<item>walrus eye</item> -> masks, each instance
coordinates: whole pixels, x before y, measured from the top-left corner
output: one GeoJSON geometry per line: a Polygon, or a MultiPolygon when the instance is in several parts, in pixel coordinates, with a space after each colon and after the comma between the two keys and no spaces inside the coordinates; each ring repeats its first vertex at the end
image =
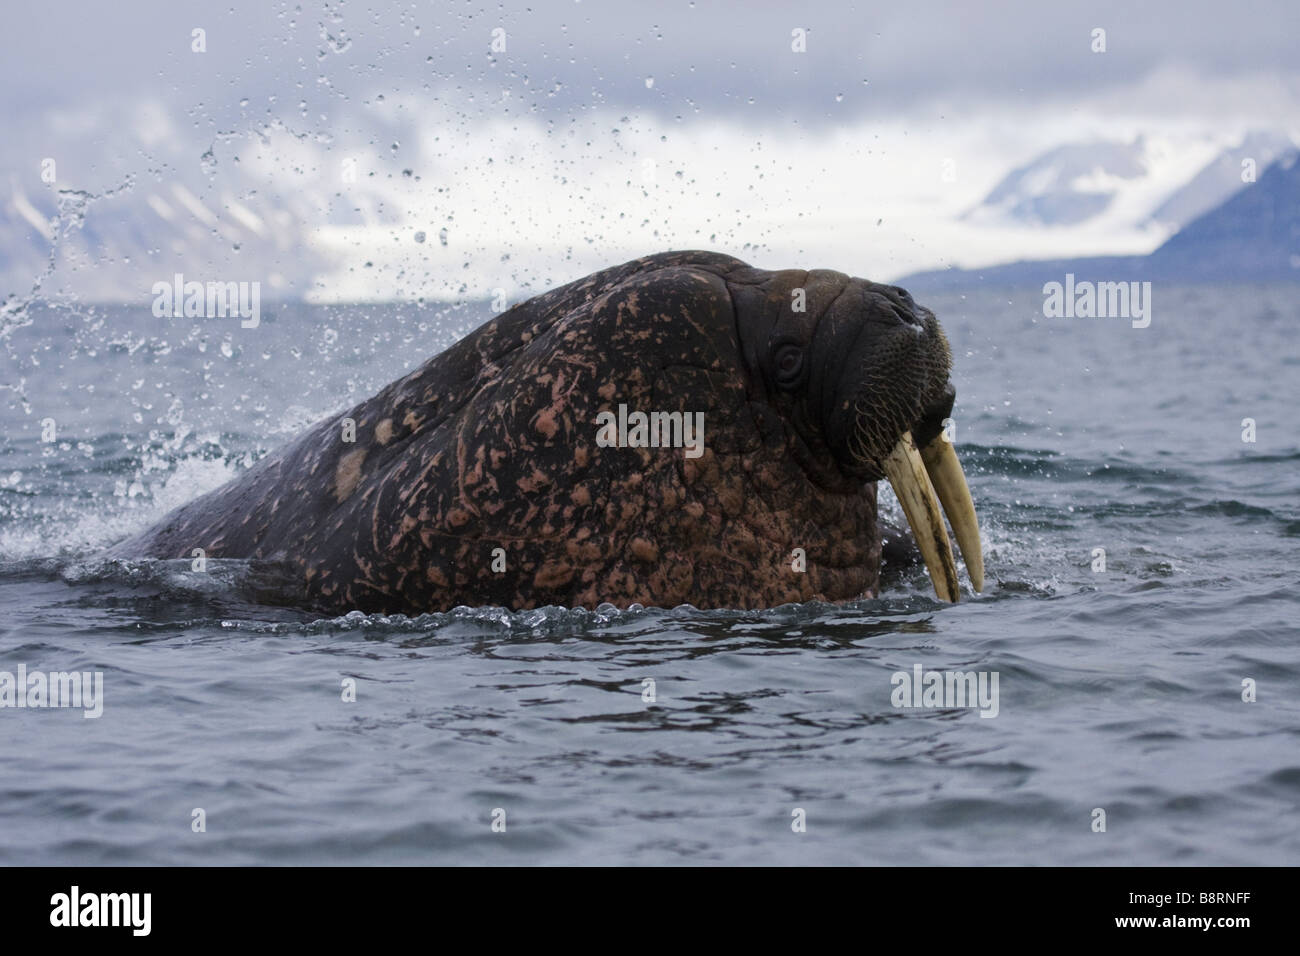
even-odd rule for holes
{"type": "Polygon", "coordinates": [[[793,388],[800,382],[803,365],[803,351],[799,346],[787,343],[779,348],[775,356],[774,362],[776,383],[783,388],[793,388]]]}

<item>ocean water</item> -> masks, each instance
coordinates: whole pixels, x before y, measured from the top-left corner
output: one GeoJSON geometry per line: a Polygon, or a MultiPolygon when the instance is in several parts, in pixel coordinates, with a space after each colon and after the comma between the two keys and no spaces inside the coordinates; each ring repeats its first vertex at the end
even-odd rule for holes
{"type": "Polygon", "coordinates": [[[222,560],[198,574],[185,562],[107,562],[100,550],[233,475],[316,419],[368,395],[484,319],[481,310],[404,306],[266,308],[256,330],[230,319],[160,320],[141,307],[36,306],[7,331],[0,366],[0,670],[103,672],[103,716],[90,720],[74,709],[0,709],[0,863],[125,864],[821,864],[1295,864],[1300,862],[1300,357],[1296,287],[1156,287],[1150,328],[1119,319],[1044,319],[1039,289],[921,297],[942,319],[955,351],[957,440],[985,535],[987,590],[954,606],[937,604],[922,570],[892,575],[878,599],[849,606],[802,605],[757,612],[466,609],[414,619],[351,615],[335,620],[257,604],[257,569],[222,560]],[[893,675],[916,668],[996,673],[999,710],[894,707],[893,675]],[[345,680],[355,680],[356,702],[342,700],[345,680]],[[1243,441],[1243,419],[1254,420],[1255,442],[1243,441]]]}

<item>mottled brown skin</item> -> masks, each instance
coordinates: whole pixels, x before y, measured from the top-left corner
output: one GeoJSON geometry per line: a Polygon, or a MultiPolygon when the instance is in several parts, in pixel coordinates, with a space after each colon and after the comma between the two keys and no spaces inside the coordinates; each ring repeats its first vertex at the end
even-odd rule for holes
{"type": "Polygon", "coordinates": [[[367,401],[313,428],[230,483],[177,510],[148,532],[115,548],[118,557],[188,558],[196,547],[211,557],[266,559],[286,564],[301,576],[308,603],[320,610],[421,613],[463,605],[544,606],[644,605],[755,608],[808,600],[840,601],[874,595],[880,562],[874,464],[906,428],[933,429],[951,406],[947,346],[936,323],[900,290],[829,272],[762,272],[726,255],[684,252],[650,256],[593,275],[515,306],[367,401]],[[704,455],[690,460],[681,448],[598,448],[597,415],[622,403],[631,410],[705,413],[704,455]],[[793,348],[802,358],[797,382],[778,366],[793,348]],[[344,417],[356,421],[356,443],[342,442],[344,417]],[[793,549],[806,551],[807,572],[792,570],[793,549]],[[806,313],[791,309],[796,287],[806,291],[806,313]],[[493,548],[506,551],[506,571],[493,571],[493,548]],[[854,445],[851,425],[862,422],[854,445]]]}

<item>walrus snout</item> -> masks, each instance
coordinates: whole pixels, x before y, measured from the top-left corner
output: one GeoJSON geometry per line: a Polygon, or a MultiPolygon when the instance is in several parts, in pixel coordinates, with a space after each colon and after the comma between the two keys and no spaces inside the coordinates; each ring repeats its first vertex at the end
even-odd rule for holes
{"type": "Polygon", "coordinates": [[[931,419],[950,387],[951,349],[933,312],[915,304],[906,290],[855,279],[838,299],[829,314],[819,324],[813,346],[836,371],[831,399],[824,407],[826,439],[842,470],[855,477],[872,481],[885,477],[883,463],[904,433],[931,419]]]}

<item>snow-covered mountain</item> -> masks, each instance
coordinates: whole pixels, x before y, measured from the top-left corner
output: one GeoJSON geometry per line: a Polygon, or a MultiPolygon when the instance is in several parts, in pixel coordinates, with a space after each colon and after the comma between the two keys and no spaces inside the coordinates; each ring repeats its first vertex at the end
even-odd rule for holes
{"type": "Polygon", "coordinates": [[[1296,146],[1288,135],[1273,131],[1256,131],[1227,146],[1209,135],[1176,140],[1141,135],[1128,142],[1099,140],[1058,145],[1008,173],[983,200],[961,217],[965,223],[992,227],[1025,226],[1056,228],[1108,225],[1116,229],[1152,228],[1169,234],[1223,202],[1244,185],[1241,161],[1253,158],[1258,173],[1296,146]]]}
{"type": "MultiPolygon", "coordinates": [[[[260,281],[263,300],[402,300],[532,293],[625,258],[662,248],[710,247],[753,258],[769,251],[852,272],[865,260],[923,265],[1152,251],[1184,224],[1234,195],[1241,185],[1241,159],[1254,158],[1259,172],[1295,145],[1287,134],[1263,131],[1238,139],[1207,131],[1059,144],[1003,176],[981,202],[961,213],[980,191],[936,192],[933,177],[909,173],[939,148],[901,128],[885,149],[845,150],[861,131],[809,131],[803,139],[766,141],[767,163],[745,172],[719,143],[736,141],[740,129],[722,135],[704,123],[675,130],[672,150],[652,117],[632,120],[596,112],[562,135],[531,119],[475,120],[423,100],[378,102],[303,131],[268,118],[197,141],[160,107],[85,116],[56,136],[40,123],[0,149],[0,320],[37,298],[150,303],[152,286],[180,274],[197,281],[260,281]],[[846,195],[842,188],[865,162],[875,164],[874,188],[846,195]],[[60,156],[57,179],[45,183],[40,155],[60,156]],[[803,173],[828,155],[838,162],[818,178],[803,173]],[[863,228],[883,222],[904,223],[900,233],[863,228]]],[[[968,139],[988,161],[997,147],[981,130],[968,139]]],[[[1011,146],[986,165],[996,173],[1010,165],[1011,146]]]]}
{"type": "Polygon", "coordinates": [[[1042,288],[1046,281],[1057,281],[1068,274],[1086,282],[1169,281],[1180,283],[1213,282],[1300,282],[1300,156],[1291,151],[1260,172],[1258,179],[1231,194],[1222,204],[1196,218],[1150,254],[1028,259],[972,269],[950,268],[906,275],[893,280],[915,292],[968,290],[977,285],[986,288],[1042,288]]]}
{"type": "Polygon", "coordinates": [[[199,281],[260,280],[267,298],[300,298],[326,263],[303,242],[305,213],[265,199],[252,190],[240,199],[227,190],[204,190],[202,196],[178,177],[144,183],[134,177],[98,193],[22,182],[13,177],[0,195],[0,235],[4,236],[3,273],[5,297],[21,299],[39,282],[43,296],[71,293],[88,300],[151,301],[151,285],[180,273],[199,281]]]}
{"type": "Polygon", "coordinates": [[[1150,214],[1150,222],[1178,230],[1205,213],[1221,205],[1248,182],[1242,176],[1248,173],[1255,179],[1280,158],[1296,150],[1296,145],[1288,135],[1272,131],[1253,131],[1244,137],[1240,143],[1224,150],[1183,186],[1175,191],[1150,214]],[[1249,164],[1249,170],[1243,168],[1243,164],[1249,164]]]}
{"type": "Polygon", "coordinates": [[[976,223],[1014,222],[1019,224],[1045,226],[1070,226],[1098,216],[1108,209],[1118,193],[1149,176],[1151,169],[1145,137],[1130,143],[1100,141],[1060,145],[1008,173],[977,206],[966,213],[963,219],[976,223]]]}

